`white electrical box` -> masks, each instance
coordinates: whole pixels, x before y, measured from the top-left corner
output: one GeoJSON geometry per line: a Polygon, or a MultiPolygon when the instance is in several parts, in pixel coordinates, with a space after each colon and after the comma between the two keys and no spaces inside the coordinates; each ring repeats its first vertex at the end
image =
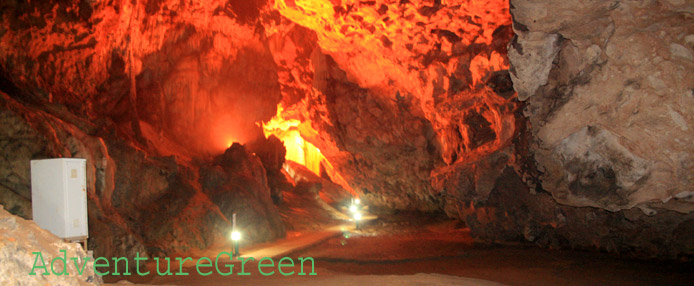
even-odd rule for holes
{"type": "Polygon", "coordinates": [[[61,158],[55,159],[31,160],[32,209],[33,220],[41,227],[61,238],[71,240],[86,239],[88,235],[86,180],[86,159],[61,158]]]}

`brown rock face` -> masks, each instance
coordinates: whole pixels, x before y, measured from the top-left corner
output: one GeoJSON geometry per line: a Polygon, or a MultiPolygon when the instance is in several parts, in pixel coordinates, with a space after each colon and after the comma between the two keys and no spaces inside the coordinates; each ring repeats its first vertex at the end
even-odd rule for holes
{"type": "Polygon", "coordinates": [[[647,252],[673,254],[678,252],[691,253],[694,245],[678,238],[680,229],[691,229],[693,183],[691,170],[694,138],[691,133],[694,79],[692,50],[694,46],[694,26],[689,24],[694,16],[694,5],[687,1],[622,2],[618,1],[588,2],[523,1],[513,0],[511,11],[517,36],[509,46],[512,78],[520,99],[528,102],[523,112],[529,119],[533,136],[531,150],[540,175],[541,186],[560,204],[581,207],[587,206],[610,211],[615,220],[604,222],[624,231],[638,233],[631,237],[615,238],[621,245],[631,245],[647,252]],[[643,238],[651,238],[669,246],[660,246],[643,238]]]}
{"type": "MultiPolygon", "coordinates": [[[[182,148],[197,153],[220,153],[234,142],[248,142],[261,133],[255,122],[268,119],[272,116],[280,96],[276,68],[262,32],[237,19],[238,8],[247,13],[256,8],[238,7],[220,1],[181,3],[177,1],[152,0],[139,2],[71,1],[57,3],[45,2],[35,5],[11,2],[3,4],[3,27],[0,42],[3,47],[0,56],[5,78],[33,99],[63,104],[76,114],[95,120],[109,119],[143,142],[145,137],[154,143],[162,136],[177,142],[179,146],[153,146],[165,153],[173,153],[182,148]]],[[[256,1],[251,7],[262,6],[264,1],[256,1]]]]}
{"type": "Polygon", "coordinates": [[[33,159],[51,157],[78,157],[87,159],[90,245],[97,255],[107,257],[134,257],[139,252],[140,256],[155,256],[183,253],[195,249],[205,249],[216,241],[225,240],[231,227],[229,218],[234,211],[244,220],[240,225],[249,241],[264,241],[284,236],[284,228],[279,220],[279,215],[271,200],[264,168],[259,159],[237,145],[222,158],[220,163],[194,163],[183,157],[150,155],[130,141],[101,130],[104,137],[97,137],[85,134],[82,129],[92,130],[89,124],[74,118],[67,111],[38,109],[31,105],[26,106],[0,92],[0,104],[5,108],[3,120],[22,122],[5,131],[12,135],[9,146],[22,146],[4,150],[3,157],[12,164],[2,165],[2,172],[12,174],[4,179],[5,185],[18,180],[13,192],[3,191],[3,204],[10,206],[14,213],[26,216],[31,214],[30,200],[29,169],[14,166],[33,159]],[[232,161],[233,168],[222,163],[232,161]],[[67,119],[75,119],[76,125],[71,124],[67,119]]]}
{"type": "Polygon", "coordinates": [[[258,157],[249,153],[242,144],[235,143],[221,155],[216,158],[212,166],[203,167],[201,171],[202,186],[205,192],[227,217],[231,217],[234,212],[238,213],[237,220],[239,229],[244,230],[244,237],[251,241],[260,241],[284,236],[284,228],[279,218],[279,214],[272,201],[270,190],[267,183],[266,171],[258,157]]]}
{"type": "Polygon", "coordinates": [[[87,252],[77,243],[67,243],[46,230],[42,229],[33,222],[10,214],[0,204],[0,275],[0,283],[6,285],[102,285],[101,276],[95,274],[93,259],[86,260],[87,252]],[[74,257],[80,261],[76,266],[70,259],[74,257]],[[54,273],[68,273],[61,275],[50,275],[54,273]],[[61,259],[66,259],[67,263],[61,263],[61,259]],[[56,262],[52,264],[52,261],[57,258],[56,262]],[[43,276],[44,270],[48,273],[43,276]],[[30,276],[29,273],[36,273],[30,276]]]}
{"type": "Polygon", "coordinates": [[[568,2],[554,8],[557,12],[549,13],[550,2],[513,1],[516,37],[509,52],[514,70],[512,77],[520,98],[529,101],[525,113],[530,119],[538,143],[534,155],[543,174],[543,186],[560,203],[578,206],[593,206],[613,211],[638,207],[648,214],[654,213],[653,207],[672,209],[687,213],[694,209],[689,198],[694,188],[692,172],[682,172],[694,165],[691,125],[694,121],[688,108],[694,103],[692,93],[694,79],[692,51],[694,28],[686,22],[691,19],[694,7],[684,1],[653,1],[638,4],[617,2],[581,3],[568,2]]]}

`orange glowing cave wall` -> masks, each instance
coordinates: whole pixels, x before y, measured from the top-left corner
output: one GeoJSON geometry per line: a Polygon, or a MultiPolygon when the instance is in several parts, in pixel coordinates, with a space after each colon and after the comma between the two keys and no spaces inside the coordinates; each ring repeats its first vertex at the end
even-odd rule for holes
{"type": "MultiPolygon", "coordinates": [[[[336,0],[276,0],[274,8],[291,21],[316,32],[321,49],[332,56],[342,68],[352,75],[359,85],[366,88],[378,86],[390,80],[393,86],[422,95],[431,93],[429,87],[421,85],[418,80],[414,80],[422,70],[420,60],[431,51],[432,46],[437,45],[440,52],[451,54],[466,53],[465,49],[479,45],[492,46],[497,28],[510,25],[509,0],[408,0],[406,5],[402,5],[403,1],[388,0],[382,1],[336,0]]],[[[494,52],[490,54],[472,54],[468,64],[472,77],[471,87],[477,84],[491,71],[507,69],[509,65],[505,54],[494,52]]],[[[446,64],[450,67],[457,65],[461,61],[453,56],[446,64]]]]}
{"type": "Polygon", "coordinates": [[[287,159],[304,163],[315,172],[320,171],[315,161],[328,162],[357,190],[388,190],[394,196],[422,199],[421,192],[432,188],[429,181],[430,175],[452,170],[444,167],[459,164],[472,163],[509,145],[516,129],[516,99],[507,72],[509,64],[505,49],[513,34],[508,0],[384,0],[370,1],[348,0],[275,0],[272,7],[283,17],[279,24],[266,25],[266,31],[282,85],[284,108],[264,128],[265,135],[274,134],[284,141],[288,150],[287,159]],[[292,126],[285,129],[277,127],[280,121],[292,126]]]}
{"type": "Polygon", "coordinates": [[[278,106],[277,115],[269,121],[262,124],[264,134],[266,136],[274,135],[282,141],[286,149],[285,159],[290,160],[305,166],[310,170],[316,174],[320,174],[320,165],[325,159],[318,148],[303,138],[298,128],[303,123],[298,119],[285,118],[282,113],[284,109],[281,105],[278,106]]]}
{"type": "MultiPolygon", "coordinates": [[[[432,124],[442,147],[442,158],[448,165],[459,160],[473,161],[497,150],[507,143],[515,130],[514,107],[509,105],[512,94],[501,96],[486,84],[495,72],[508,70],[509,64],[506,54],[506,47],[512,35],[508,0],[411,0],[407,1],[309,0],[275,0],[274,7],[287,19],[315,32],[321,52],[328,55],[345,73],[348,80],[369,91],[375,96],[381,96],[393,101],[401,101],[398,95],[413,97],[411,113],[421,113],[432,124]],[[481,133],[467,122],[472,121],[486,121],[494,135],[491,142],[474,142],[481,133]]],[[[285,44],[282,50],[273,51],[275,57],[291,63],[298,52],[296,46],[285,44]]],[[[278,34],[282,31],[271,31],[278,34]]],[[[305,90],[310,93],[316,90],[305,90]]]]}
{"type": "MultiPolygon", "coordinates": [[[[160,150],[177,150],[181,146],[209,153],[219,153],[235,142],[248,143],[258,136],[273,134],[283,141],[287,150],[286,159],[302,164],[317,174],[325,172],[337,183],[350,190],[359,186],[357,177],[378,178],[382,172],[362,173],[347,170],[350,158],[356,152],[362,152],[360,159],[374,160],[367,165],[395,159],[379,157],[379,149],[357,149],[351,136],[331,129],[336,111],[344,106],[326,106],[323,99],[340,95],[326,95],[326,70],[336,67],[346,76],[336,80],[359,87],[351,96],[367,93],[385,112],[376,116],[390,116],[395,118],[374,118],[376,122],[402,121],[399,114],[391,112],[407,105],[408,120],[425,119],[433,130],[440,161],[450,165],[462,160],[473,161],[503,147],[514,132],[514,108],[508,108],[509,99],[500,96],[485,85],[492,73],[509,69],[504,47],[509,41],[498,40],[499,34],[511,34],[508,0],[357,1],[353,0],[274,0],[261,7],[259,18],[247,23],[236,22],[204,5],[195,9],[213,16],[184,18],[189,24],[146,33],[133,29],[133,58],[119,58],[128,68],[123,73],[134,80],[137,113],[143,133],[160,150]],[[488,141],[480,141],[480,131],[470,121],[487,125],[493,134],[488,141]],[[159,49],[144,49],[145,44],[159,49]],[[328,65],[321,57],[330,58],[328,65]]],[[[394,153],[411,149],[410,142],[420,142],[414,148],[423,149],[430,139],[415,138],[417,131],[401,139],[403,132],[392,132],[384,127],[373,126],[374,131],[355,130],[354,135],[386,140],[394,153]]],[[[425,187],[407,182],[408,178],[427,178],[434,164],[423,163],[412,167],[422,173],[403,174],[377,189],[388,189],[395,185],[411,185],[413,190],[425,187]]],[[[155,19],[138,14],[145,26],[157,27],[155,19]]],[[[341,122],[348,125],[345,130],[354,129],[356,124],[341,122]]]]}
{"type": "Polygon", "coordinates": [[[332,181],[340,185],[346,190],[356,195],[356,193],[350,185],[332,165],[316,146],[302,137],[302,131],[306,134],[317,134],[316,130],[313,130],[310,120],[305,119],[305,117],[297,114],[298,110],[293,110],[285,113],[284,107],[280,103],[277,108],[277,115],[267,122],[259,123],[262,127],[266,137],[273,135],[282,141],[286,149],[285,159],[295,162],[304,166],[317,175],[327,174],[332,181]]]}
{"type": "MultiPolygon", "coordinates": [[[[447,126],[456,124],[437,103],[436,92],[438,86],[467,85],[471,89],[452,97],[473,98],[481,116],[489,122],[497,135],[495,142],[468,152],[468,158],[479,158],[473,153],[488,153],[499,148],[509,133],[507,126],[514,120],[498,110],[505,102],[478,87],[490,73],[509,68],[505,54],[493,50],[487,53],[474,51],[478,46],[491,47],[498,27],[511,26],[507,0],[498,1],[442,0],[421,1],[409,0],[406,5],[394,0],[374,1],[339,0],[276,0],[267,2],[260,15],[263,30],[249,31],[248,26],[232,21],[213,13],[209,18],[191,18],[193,25],[173,28],[167,31],[157,30],[151,35],[132,32],[136,45],[153,44],[156,38],[175,37],[176,41],[156,42],[159,51],[137,51],[134,65],[140,74],[135,81],[137,99],[141,117],[147,137],[161,147],[168,144],[156,140],[162,132],[170,133],[174,142],[195,149],[218,153],[234,142],[247,143],[262,133],[278,135],[287,145],[287,159],[303,164],[318,174],[325,157],[298,127],[302,124],[311,126],[308,113],[295,124],[295,130],[285,129],[283,135],[257,129],[257,123],[268,120],[282,97],[284,105],[290,107],[283,89],[296,83],[282,75],[281,69],[287,66],[294,77],[311,76],[312,62],[299,63],[295,61],[306,42],[286,41],[285,35],[299,25],[312,31],[315,43],[323,54],[329,55],[347,75],[348,80],[381,96],[395,98],[395,94],[405,94],[417,98],[413,102],[426,119],[431,121],[443,146],[444,157],[458,147],[447,143],[447,126]],[[440,74],[460,69],[464,65],[467,75],[454,80],[440,74]],[[450,55],[442,64],[430,64],[436,56],[433,52],[450,55]],[[267,20],[272,10],[278,10],[281,20],[267,20]],[[201,32],[212,27],[215,33],[201,32]],[[149,77],[164,79],[150,82],[149,77]]],[[[316,90],[304,85],[304,97],[316,90]]],[[[463,129],[463,139],[469,141],[467,134],[463,129]]],[[[444,158],[449,164],[456,159],[444,158]]],[[[150,26],[151,19],[143,22],[150,26]]]]}
{"type": "MultiPolygon", "coordinates": [[[[343,0],[276,0],[273,7],[291,21],[315,32],[322,53],[328,54],[346,72],[349,79],[363,88],[372,89],[381,94],[395,95],[397,90],[402,94],[408,92],[417,97],[424,110],[428,112],[437,84],[447,87],[451,86],[451,78],[444,76],[439,84],[432,81],[438,74],[453,70],[456,74],[465,68],[465,77],[459,79],[473,91],[480,91],[479,86],[495,71],[506,70],[509,66],[505,47],[511,35],[511,19],[508,0],[419,0],[397,1],[393,0],[377,1],[343,0]],[[500,41],[499,36],[507,39],[500,41]]],[[[293,61],[295,47],[285,45],[283,52],[287,61],[293,61]]],[[[474,97],[470,92],[458,95],[474,97]]],[[[271,33],[283,33],[274,29],[271,33]]]]}

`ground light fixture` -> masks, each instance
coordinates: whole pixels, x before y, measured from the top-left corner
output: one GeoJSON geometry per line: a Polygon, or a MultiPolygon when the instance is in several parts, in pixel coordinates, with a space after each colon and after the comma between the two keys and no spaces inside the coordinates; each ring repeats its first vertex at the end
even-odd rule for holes
{"type": "Polygon", "coordinates": [[[230,237],[232,241],[234,249],[233,252],[233,256],[235,257],[239,257],[240,255],[239,246],[239,242],[241,238],[241,235],[236,226],[236,214],[235,211],[232,215],[232,227],[230,237]]]}
{"type": "Polygon", "coordinates": [[[231,239],[234,241],[239,241],[241,239],[241,235],[240,232],[236,231],[232,231],[231,234],[231,239]]]}
{"type": "Polygon", "coordinates": [[[356,229],[360,229],[360,221],[362,218],[362,214],[359,212],[355,212],[353,216],[355,223],[356,229]]]}
{"type": "Polygon", "coordinates": [[[236,257],[240,256],[239,245],[241,238],[241,234],[239,231],[235,231],[235,230],[231,232],[230,237],[233,243],[233,247],[234,247],[233,253],[234,257],[236,257]]]}

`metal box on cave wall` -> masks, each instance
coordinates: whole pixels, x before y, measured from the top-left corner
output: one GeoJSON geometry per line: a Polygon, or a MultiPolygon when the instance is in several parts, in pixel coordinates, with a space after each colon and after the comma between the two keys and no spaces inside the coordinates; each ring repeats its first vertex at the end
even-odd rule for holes
{"type": "Polygon", "coordinates": [[[61,158],[55,159],[31,160],[32,209],[33,219],[39,226],[64,239],[86,239],[88,235],[86,180],[86,159],[61,158]]]}

